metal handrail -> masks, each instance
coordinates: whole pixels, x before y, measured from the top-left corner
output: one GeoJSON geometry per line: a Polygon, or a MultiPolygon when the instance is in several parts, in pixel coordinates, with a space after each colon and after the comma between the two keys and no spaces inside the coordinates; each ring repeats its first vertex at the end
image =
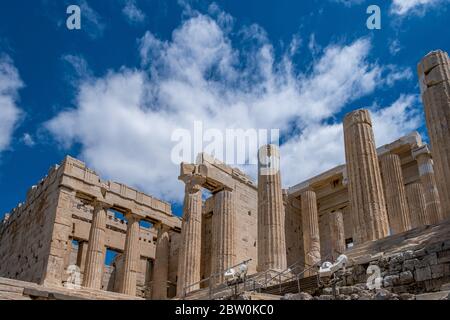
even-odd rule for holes
{"type": "Polygon", "coordinates": [[[212,274],[207,278],[194,283],[184,287],[183,290],[183,295],[181,296],[185,297],[187,296],[187,292],[189,288],[199,285],[207,281],[209,281],[209,296],[211,297],[213,289],[212,288],[212,284],[211,280],[231,269],[248,263],[253,260],[251,258],[240,263],[227,268],[221,271],[212,274]]]}

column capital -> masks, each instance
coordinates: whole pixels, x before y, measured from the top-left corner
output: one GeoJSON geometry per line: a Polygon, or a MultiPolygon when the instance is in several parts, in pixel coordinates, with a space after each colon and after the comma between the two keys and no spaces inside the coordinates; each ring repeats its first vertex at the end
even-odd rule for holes
{"type": "Polygon", "coordinates": [[[195,174],[191,175],[187,175],[182,178],[182,181],[185,183],[186,187],[186,191],[190,193],[194,193],[199,191],[201,190],[203,185],[206,181],[206,178],[201,175],[195,174]]]}
{"type": "Polygon", "coordinates": [[[412,150],[412,154],[413,158],[417,160],[420,156],[425,156],[429,158],[431,158],[431,152],[428,145],[423,145],[425,146],[422,146],[412,150]]]}
{"type": "Polygon", "coordinates": [[[166,232],[170,231],[171,230],[173,229],[169,226],[159,221],[155,223],[154,222],[153,227],[159,231],[166,232]]]}
{"type": "Polygon", "coordinates": [[[103,209],[107,210],[111,208],[112,206],[113,205],[108,204],[97,199],[95,199],[92,203],[92,205],[96,211],[103,209]]]}
{"type": "Polygon", "coordinates": [[[139,216],[135,214],[131,211],[128,211],[128,212],[124,214],[124,216],[128,222],[134,221],[138,221],[142,220],[142,217],[139,216]]]}

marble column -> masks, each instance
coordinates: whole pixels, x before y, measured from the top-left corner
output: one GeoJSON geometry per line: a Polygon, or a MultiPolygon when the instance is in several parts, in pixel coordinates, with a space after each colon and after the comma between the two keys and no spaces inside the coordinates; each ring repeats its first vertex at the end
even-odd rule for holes
{"type": "Polygon", "coordinates": [[[181,238],[181,242],[178,265],[177,295],[180,296],[199,289],[200,285],[191,286],[200,281],[201,251],[201,232],[202,198],[202,185],[205,179],[200,176],[194,175],[184,179],[185,185],[185,192],[181,238]],[[189,288],[185,287],[190,286],[189,288]]]}
{"type": "Polygon", "coordinates": [[[416,160],[418,164],[420,179],[423,189],[425,200],[427,218],[429,224],[435,224],[442,220],[442,213],[440,200],[440,196],[437,188],[435,175],[433,165],[433,161],[428,146],[425,145],[417,149],[413,150],[413,155],[416,160]]]}
{"type": "Polygon", "coordinates": [[[257,271],[276,270],[283,270],[287,268],[285,229],[285,214],[283,201],[280,168],[280,155],[279,148],[274,145],[267,145],[260,148],[258,155],[258,238],[258,262],[257,271]]]}
{"type": "Polygon", "coordinates": [[[235,237],[235,219],[235,201],[233,191],[225,189],[214,195],[214,206],[212,220],[212,249],[211,266],[212,274],[218,274],[214,280],[217,283],[222,283],[224,280],[224,270],[233,266],[236,264],[235,237]]]}
{"type": "Polygon", "coordinates": [[[168,274],[169,266],[170,244],[170,234],[169,236],[170,227],[167,226],[161,223],[160,223],[154,227],[156,227],[158,231],[158,235],[156,247],[155,259],[153,273],[152,298],[154,300],[167,300],[168,274]]]}
{"type": "Polygon", "coordinates": [[[421,183],[416,182],[410,184],[406,186],[406,191],[409,208],[410,212],[411,222],[412,228],[416,228],[425,225],[429,225],[429,220],[426,211],[426,202],[423,188],[421,183]]]}
{"type": "Polygon", "coordinates": [[[124,253],[123,272],[122,280],[120,284],[119,292],[127,295],[134,296],[136,295],[136,291],[137,273],[139,272],[140,252],[140,245],[139,238],[140,232],[139,217],[131,213],[129,213],[124,216],[127,220],[127,231],[126,236],[124,253]]]}
{"type": "Polygon", "coordinates": [[[339,210],[329,213],[329,226],[330,230],[331,248],[331,252],[333,261],[335,261],[340,255],[344,253],[346,249],[345,238],[344,224],[343,215],[342,211],[339,210]]]}
{"type": "Polygon", "coordinates": [[[105,257],[105,242],[106,230],[107,208],[106,209],[102,203],[95,203],[94,208],[90,231],[84,271],[83,286],[87,288],[100,290],[101,289],[105,257]]]}
{"type": "MultiPolygon", "coordinates": [[[[431,144],[432,154],[435,166],[434,167],[436,174],[436,181],[440,199],[443,219],[450,217],[450,60],[448,54],[440,50],[431,52],[425,56],[418,66],[418,72],[428,132],[431,144]]],[[[424,185],[425,193],[428,188],[424,185]]]]}
{"type": "MultiPolygon", "coordinates": [[[[303,235],[304,241],[305,263],[305,270],[316,264],[321,262],[320,245],[320,239],[318,217],[317,201],[315,192],[311,190],[306,190],[301,193],[301,207],[303,235]]],[[[306,275],[311,275],[316,273],[316,269],[312,268],[306,275]]]]}
{"type": "Polygon", "coordinates": [[[352,210],[353,238],[355,244],[358,244],[386,237],[389,233],[389,229],[388,220],[381,176],[373,131],[371,118],[368,110],[361,109],[352,112],[346,115],[344,119],[344,127],[345,149],[347,168],[350,201],[352,210]]]}
{"type": "Polygon", "coordinates": [[[382,176],[384,184],[385,195],[390,229],[392,234],[401,233],[411,229],[410,215],[406,196],[400,158],[397,154],[387,153],[381,156],[381,164],[382,176]]]}

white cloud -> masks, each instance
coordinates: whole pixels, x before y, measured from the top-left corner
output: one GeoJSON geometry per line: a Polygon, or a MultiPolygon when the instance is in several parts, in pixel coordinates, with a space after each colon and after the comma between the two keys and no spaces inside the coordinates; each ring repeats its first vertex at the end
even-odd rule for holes
{"type": "Polygon", "coordinates": [[[129,22],[134,23],[140,23],[144,21],[145,21],[146,17],[143,11],[138,8],[135,0],[126,0],[125,6],[122,10],[122,12],[128,20],[129,22]]]}
{"type": "MultiPolygon", "coordinates": [[[[306,74],[296,72],[288,49],[281,59],[275,58],[274,49],[261,28],[254,25],[238,31],[243,43],[240,49],[233,47],[228,34],[230,25],[218,22],[217,8],[212,8],[215,19],[208,15],[196,14],[189,17],[173,33],[171,41],[161,41],[148,31],[142,39],[140,51],[143,65],[141,69],[122,68],[103,77],[84,82],[80,87],[76,106],[59,114],[45,125],[63,145],[69,146],[73,143],[81,144],[81,157],[105,176],[131,184],[156,196],[179,201],[183,195],[183,185],[177,179],[180,165],[171,163],[170,155],[175,143],[171,141],[172,132],[178,128],[192,129],[193,121],[203,121],[205,129],[248,128],[265,129],[280,128],[291,135],[282,148],[284,186],[298,183],[303,177],[317,173],[341,162],[343,146],[339,139],[340,125],[327,125],[345,106],[359,98],[370,94],[379,87],[386,87],[401,79],[404,70],[368,61],[371,48],[370,39],[362,38],[347,44],[331,44],[321,50],[322,55],[314,57],[315,66],[306,74]],[[310,156],[317,153],[317,159],[310,156]]],[[[245,168],[254,173],[255,167],[245,168]]]]}
{"type": "Polygon", "coordinates": [[[17,104],[18,94],[18,90],[24,86],[18,72],[14,65],[12,60],[8,56],[0,54],[0,152],[9,147],[14,129],[22,113],[17,104]]]}
{"type": "Polygon", "coordinates": [[[439,5],[444,4],[450,0],[393,0],[391,7],[391,13],[396,14],[394,15],[402,16],[410,14],[423,15],[428,9],[433,8],[439,5]]]}
{"type": "Polygon", "coordinates": [[[81,29],[85,31],[91,39],[96,39],[102,36],[106,26],[103,21],[102,17],[91,7],[88,4],[86,0],[82,0],[79,5],[81,10],[81,29]]]}
{"type": "Polygon", "coordinates": [[[22,141],[26,146],[31,147],[32,147],[36,144],[32,136],[28,133],[24,133],[23,138],[22,136],[22,141]]]}
{"type": "Polygon", "coordinates": [[[354,5],[358,5],[364,2],[366,0],[330,0],[333,2],[344,4],[345,6],[350,7],[354,5]]]}

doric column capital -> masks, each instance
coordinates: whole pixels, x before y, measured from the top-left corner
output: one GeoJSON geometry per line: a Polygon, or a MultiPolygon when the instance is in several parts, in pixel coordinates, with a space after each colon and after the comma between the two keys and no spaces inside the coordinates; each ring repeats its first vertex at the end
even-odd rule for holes
{"type": "Polygon", "coordinates": [[[95,199],[92,203],[92,205],[94,209],[94,211],[98,211],[103,209],[106,210],[110,209],[112,207],[111,205],[101,201],[97,199],[95,199]]]}
{"type": "Polygon", "coordinates": [[[128,222],[128,223],[133,222],[137,222],[135,221],[139,222],[143,218],[135,214],[131,211],[128,211],[128,212],[124,214],[124,216],[128,222]]]}
{"type": "Polygon", "coordinates": [[[372,126],[372,122],[370,114],[368,110],[364,109],[360,109],[349,113],[345,116],[344,121],[344,128],[347,128],[352,126],[356,124],[366,124],[370,126],[372,126]]]}
{"type": "Polygon", "coordinates": [[[153,226],[157,231],[158,229],[158,232],[167,232],[171,230],[172,228],[169,226],[159,221],[159,222],[154,223],[153,226]]]}
{"type": "Polygon", "coordinates": [[[206,178],[200,175],[195,174],[193,175],[187,175],[182,178],[184,179],[182,179],[186,186],[186,192],[189,193],[195,193],[201,190],[203,185],[206,181],[206,178]]]}
{"type": "Polygon", "coordinates": [[[413,158],[417,160],[420,157],[424,157],[432,159],[431,158],[431,152],[428,146],[429,145],[425,145],[412,150],[412,154],[413,158]]]}

